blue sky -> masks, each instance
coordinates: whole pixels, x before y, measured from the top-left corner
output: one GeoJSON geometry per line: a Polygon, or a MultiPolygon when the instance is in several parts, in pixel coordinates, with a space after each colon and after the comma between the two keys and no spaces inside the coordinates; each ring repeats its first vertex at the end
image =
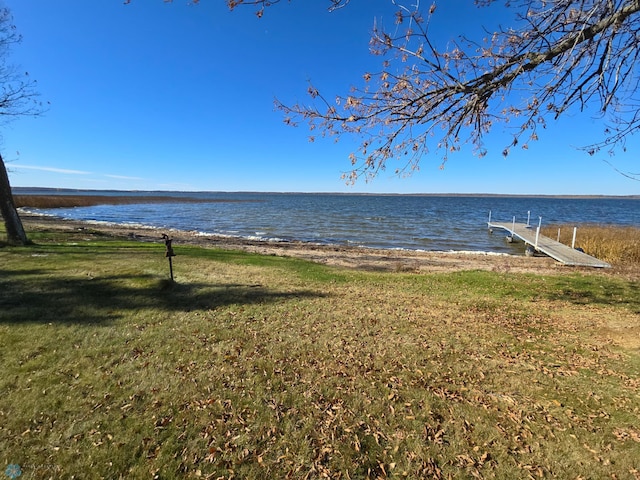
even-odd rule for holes
{"type": "MultiPolygon", "coordinates": [[[[501,154],[509,136],[499,128],[488,139],[489,155],[479,160],[466,149],[452,156],[442,171],[440,157],[423,157],[420,169],[407,179],[383,172],[372,182],[347,186],[340,177],[350,166],[348,155],[358,147],[356,138],[309,140],[310,133],[305,124],[293,129],[283,123],[283,114],[274,109],[274,98],[290,104],[307,100],[306,92],[309,80],[328,97],[347,93],[351,85],[358,84],[366,71],[378,71],[382,58],[369,55],[368,42],[375,17],[390,25],[393,19],[389,0],[354,0],[345,8],[329,14],[325,0],[294,0],[269,7],[261,20],[248,5],[229,13],[223,0],[202,0],[196,7],[185,0],[134,0],[127,6],[120,0],[4,0],[24,41],[14,49],[11,59],[37,81],[42,100],[51,104],[40,118],[23,118],[3,128],[2,150],[13,186],[133,190],[254,191],[433,193],[593,194],[640,195],[640,184],[617,173],[605,159],[622,171],[638,172],[639,138],[630,138],[627,151],[610,158],[605,152],[591,157],[576,148],[598,138],[603,126],[587,115],[575,115],[553,123],[527,151],[515,149],[506,160],[501,154]]],[[[470,36],[497,21],[507,25],[513,12],[497,7],[478,9],[471,0],[439,1],[432,31],[443,45],[463,33],[470,36]]]]}

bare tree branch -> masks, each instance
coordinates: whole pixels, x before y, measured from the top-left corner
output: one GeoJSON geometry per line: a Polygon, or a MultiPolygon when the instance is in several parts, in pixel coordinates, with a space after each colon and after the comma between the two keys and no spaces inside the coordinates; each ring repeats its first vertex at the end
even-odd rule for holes
{"type": "MultiPolygon", "coordinates": [[[[337,97],[331,104],[312,87],[312,106],[276,104],[287,114],[287,122],[294,124],[304,121],[323,135],[336,136],[355,134],[362,138],[360,149],[351,156],[353,170],[345,176],[350,182],[362,177],[370,179],[386,168],[389,160],[401,160],[395,172],[401,174],[418,168],[421,157],[432,150],[439,151],[443,165],[451,153],[470,143],[480,157],[487,153],[482,138],[498,124],[514,126],[511,142],[503,150],[505,156],[516,144],[526,149],[530,141],[538,140],[538,131],[544,128],[548,119],[555,119],[575,108],[582,110],[595,105],[607,125],[603,140],[585,148],[592,154],[604,147],[624,146],[625,138],[640,128],[638,86],[640,75],[637,62],[640,54],[640,0],[523,0],[506,3],[517,13],[514,28],[493,31],[482,43],[463,39],[444,50],[438,50],[429,35],[429,25],[436,17],[435,3],[425,13],[414,0],[413,4],[393,2],[399,6],[393,33],[374,23],[371,44],[372,53],[385,57],[381,72],[364,74],[364,87],[352,87],[349,95],[337,97]]],[[[489,6],[494,0],[476,0],[479,6],[489,6]]]]}
{"type": "MultiPolygon", "coordinates": [[[[16,32],[10,11],[5,8],[0,8],[0,123],[6,123],[20,116],[30,116],[42,114],[43,108],[38,99],[39,95],[35,89],[35,81],[31,80],[27,74],[20,74],[15,67],[8,63],[8,58],[11,47],[20,42],[21,38],[16,32]]],[[[1,153],[0,156],[0,213],[3,218],[8,242],[14,244],[27,244],[28,240],[15,206],[12,194],[7,171],[1,153]]]]}
{"type": "MultiPolygon", "coordinates": [[[[232,10],[240,6],[246,5],[259,7],[255,14],[259,17],[262,17],[266,8],[274,5],[280,3],[281,0],[225,0],[229,9],[232,10]]],[[[348,4],[351,0],[327,0],[329,3],[329,11],[333,11],[342,8],[348,4]]],[[[200,0],[191,0],[190,3],[195,5],[200,3],[200,0]]],[[[124,0],[124,4],[128,4],[132,3],[132,0],[124,0]]],[[[172,3],[173,0],[164,0],[165,3],[172,3]]],[[[289,2],[292,0],[286,0],[289,2]]]]}
{"type": "Polygon", "coordinates": [[[12,23],[12,17],[10,11],[5,8],[0,8],[0,123],[6,123],[19,116],[32,116],[41,114],[44,108],[39,99],[39,94],[35,88],[36,82],[30,78],[27,72],[19,72],[15,66],[8,63],[8,56],[11,48],[22,40],[17,33],[12,23]]]}

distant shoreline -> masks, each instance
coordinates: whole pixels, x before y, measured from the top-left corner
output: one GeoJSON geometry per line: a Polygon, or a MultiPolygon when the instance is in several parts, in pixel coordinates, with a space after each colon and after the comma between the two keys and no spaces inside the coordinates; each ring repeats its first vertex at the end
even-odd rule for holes
{"type": "Polygon", "coordinates": [[[140,190],[111,190],[75,189],[44,187],[15,187],[11,189],[15,196],[29,195],[38,196],[42,195],[63,196],[91,196],[145,198],[168,199],[163,201],[181,201],[180,199],[190,198],[199,201],[210,201],[197,198],[198,195],[209,194],[233,194],[290,195],[299,195],[303,194],[314,195],[374,196],[409,196],[442,197],[499,198],[539,198],[562,199],[623,199],[640,200],[640,195],[604,195],[552,194],[506,194],[484,193],[371,193],[349,192],[281,192],[243,191],[174,191],[152,190],[148,191],[140,190]]]}
{"type": "Polygon", "coordinates": [[[92,195],[60,194],[56,195],[46,194],[19,195],[14,194],[14,203],[17,208],[27,208],[48,209],[63,208],[84,207],[102,205],[122,205],[146,203],[214,203],[242,202],[248,200],[232,199],[206,199],[191,197],[140,195],[136,196],[128,195],[92,195]]]}

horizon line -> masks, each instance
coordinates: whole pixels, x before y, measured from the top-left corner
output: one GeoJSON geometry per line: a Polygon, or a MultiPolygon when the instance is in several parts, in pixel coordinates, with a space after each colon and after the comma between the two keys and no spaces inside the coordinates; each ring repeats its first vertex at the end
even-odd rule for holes
{"type": "Polygon", "coordinates": [[[640,194],[617,195],[607,194],[553,194],[531,193],[488,193],[484,192],[468,193],[420,192],[406,193],[384,192],[347,192],[325,191],[270,191],[248,190],[168,190],[154,189],[150,190],[134,189],[127,190],[115,189],[99,189],[56,187],[25,187],[20,186],[11,188],[12,192],[17,193],[21,190],[27,190],[45,192],[88,192],[97,193],[101,192],[124,193],[134,193],[139,194],[143,193],[188,194],[209,194],[214,193],[237,194],[269,194],[292,195],[300,194],[333,195],[372,196],[428,196],[471,197],[500,197],[575,198],[611,198],[640,199],[640,194]]]}

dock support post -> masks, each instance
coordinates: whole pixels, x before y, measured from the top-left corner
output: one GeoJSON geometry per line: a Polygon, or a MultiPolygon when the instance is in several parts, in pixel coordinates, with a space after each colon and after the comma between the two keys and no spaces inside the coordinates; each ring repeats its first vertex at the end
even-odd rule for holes
{"type": "Polygon", "coordinates": [[[577,231],[577,227],[574,227],[573,234],[572,245],[572,249],[575,249],[575,244],[577,231]]]}
{"type": "Polygon", "coordinates": [[[558,242],[560,242],[560,234],[561,230],[562,229],[558,228],[557,241],[558,242]]]}
{"type": "Polygon", "coordinates": [[[527,228],[531,227],[530,226],[530,211],[528,211],[527,214],[527,228]]]}
{"type": "Polygon", "coordinates": [[[516,217],[514,215],[512,222],[512,228],[510,236],[508,238],[509,243],[514,242],[515,240],[515,219],[516,217]]]}
{"type": "Polygon", "coordinates": [[[539,223],[536,231],[535,244],[535,248],[537,251],[538,247],[538,242],[540,234],[542,218],[543,217],[539,216],[539,223]]]}

